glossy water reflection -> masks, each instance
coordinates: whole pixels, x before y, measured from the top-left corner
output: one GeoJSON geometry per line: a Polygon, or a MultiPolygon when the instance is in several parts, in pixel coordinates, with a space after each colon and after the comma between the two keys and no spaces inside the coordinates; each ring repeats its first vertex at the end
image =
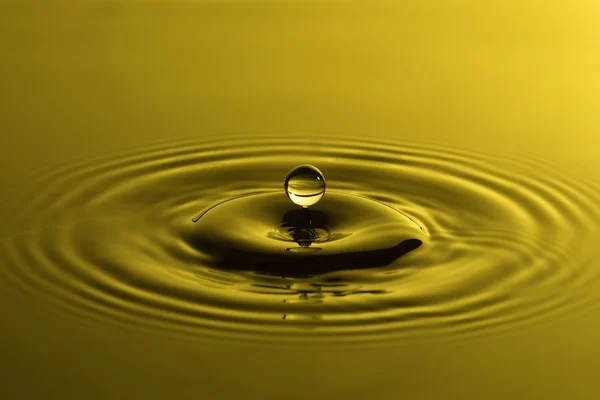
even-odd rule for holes
{"type": "Polygon", "coordinates": [[[54,186],[40,193],[22,208],[37,215],[34,231],[17,236],[10,247],[9,281],[49,303],[72,310],[83,317],[138,325],[190,335],[275,342],[332,342],[397,341],[424,334],[445,338],[479,335],[535,323],[582,308],[596,297],[590,286],[598,273],[587,264],[595,252],[594,239],[600,217],[596,193],[581,183],[552,174],[539,174],[547,166],[492,158],[432,147],[388,142],[347,141],[321,138],[319,155],[312,154],[307,140],[230,138],[223,141],[171,145],[167,151],[159,147],[124,156],[71,167],[41,179],[54,181],[54,186]],[[331,192],[316,206],[294,211],[276,179],[288,165],[308,158],[328,171],[331,192]],[[310,235],[297,212],[312,212],[314,234],[310,235]],[[189,218],[203,208],[208,209],[193,223],[189,218]],[[317,252],[290,250],[314,245],[317,252]]]}
{"type": "Polygon", "coordinates": [[[0,396],[1,400],[208,399],[445,399],[599,399],[596,374],[600,367],[600,278],[598,209],[600,54],[600,8],[595,1],[479,0],[436,1],[350,0],[0,0],[0,253],[0,396]],[[327,179],[327,195],[311,208],[312,227],[283,193],[284,174],[303,162],[317,166],[327,179]],[[338,218],[328,204],[345,196],[364,199],[366,204],[384,204],[390,214],[377,207],[373,227],[357,219],[338,218]],[[204,216],[238,251],[255,252],[240,260],[217,246],[206,246],[204,227],[189,218],[204,216]],[[322,262],[333,248],[358,245],[379,255],[322,262]],[[259,215],[249,211],[252,199],[279,193],[285,206],[259,215]],[[224,225],[213,219],[225,210],[237,215],[224,225]],[[396,252],[387,250],[404,243],[413,245],[396,252]]]}

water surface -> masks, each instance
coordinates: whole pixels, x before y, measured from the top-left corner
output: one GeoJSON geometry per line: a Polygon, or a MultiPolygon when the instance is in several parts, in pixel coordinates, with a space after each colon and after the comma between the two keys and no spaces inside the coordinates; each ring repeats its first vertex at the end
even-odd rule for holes
{"type": "Polygon", "coordinates": [[[535,2],[386,3],[328,2],[57,1],[52,3],[4,2],[0,9],[2,105],[0,267],[0,341],[3,363],[0,397],[5,398],[347,398],[597,398],[594,372],[600,367],[598,305],[600,202],[597,177],[598,77],[598,9],[585,2],[540,5],[535,2]],[[292,167],[306,163],[316,165],[327,178],[327,193],[314,210],[318,236],[310,247],[353,249],[359,253],[418,243],[384,255],[327,259],[316,253],[294,254],[286,249],[303,247],[290,239],[300,220],[283,190],[283,178],[292,167]],[[217,251],[226,238],[238,252],[227,258],[217,251]],[[211,225],[191,222],[205,211],[211,225]]]}

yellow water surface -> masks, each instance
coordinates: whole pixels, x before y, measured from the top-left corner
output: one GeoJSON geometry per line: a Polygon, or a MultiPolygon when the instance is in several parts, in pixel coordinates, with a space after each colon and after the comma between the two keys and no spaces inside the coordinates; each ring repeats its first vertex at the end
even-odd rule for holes
{"type": "MultiPolygon", "coordinates": [[[[0,5],[0,385],[1,399],[594,399],[600,395],[596,377],[600,364],[599,268],[600,206],[600,3],[595,1],[439,0],[411,1],[275,0],[4,0],[0,5]],[[303,162],[316,165],[327,177],[327,193],[358,196],[387,205],[414,220],[424,244],[390,267],[364,272],[344,272],[301,280],[220,268],[211,264],[209,252],[195,245],[193,217],[204,209],[236,196],[282,190],[286,172],[303,162]]],[[[236,240],[251,243],[268,239],[258,218],[236,231],[236,240]]],[[[369,231],[357,212],[357,221],[344,220],[341,226],[360,227],[371,240],[392,228],[369,231]]]]}

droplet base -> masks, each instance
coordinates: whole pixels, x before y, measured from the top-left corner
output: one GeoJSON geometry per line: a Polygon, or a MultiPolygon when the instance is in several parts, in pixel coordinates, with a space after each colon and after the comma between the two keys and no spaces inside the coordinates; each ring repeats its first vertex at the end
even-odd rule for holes
{"type": "Polygon", "coordinates": [[[231,270],[248,270],[279,275],[313,275],[337,270],[381,267],[392,263],[400,257],[419,247],[428,238],[423,228],[399,211],[377,201],[349,194],[331,193],[318,204],[309,209],[295,208],[283,194],[279,192],[247,196],[225,202],[209,209],[198,221],[194,229],[189,232],[187,240],[190,245],[213,257],[216,267],[231,270]]]}

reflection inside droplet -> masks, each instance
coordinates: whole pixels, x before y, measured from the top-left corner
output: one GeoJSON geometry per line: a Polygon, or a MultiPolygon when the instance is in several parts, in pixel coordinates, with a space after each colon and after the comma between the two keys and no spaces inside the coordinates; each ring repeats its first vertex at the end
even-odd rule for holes
{"type": "Polygon", "coordinates": [[[324,176],[316,167],[309,165],[299,165],[289,172],[285,180],[284,186],[286,193],[291,200],[296,204],[306,208],[315,204],[321,200],[325,193],[326,186],[324,176]]]}

